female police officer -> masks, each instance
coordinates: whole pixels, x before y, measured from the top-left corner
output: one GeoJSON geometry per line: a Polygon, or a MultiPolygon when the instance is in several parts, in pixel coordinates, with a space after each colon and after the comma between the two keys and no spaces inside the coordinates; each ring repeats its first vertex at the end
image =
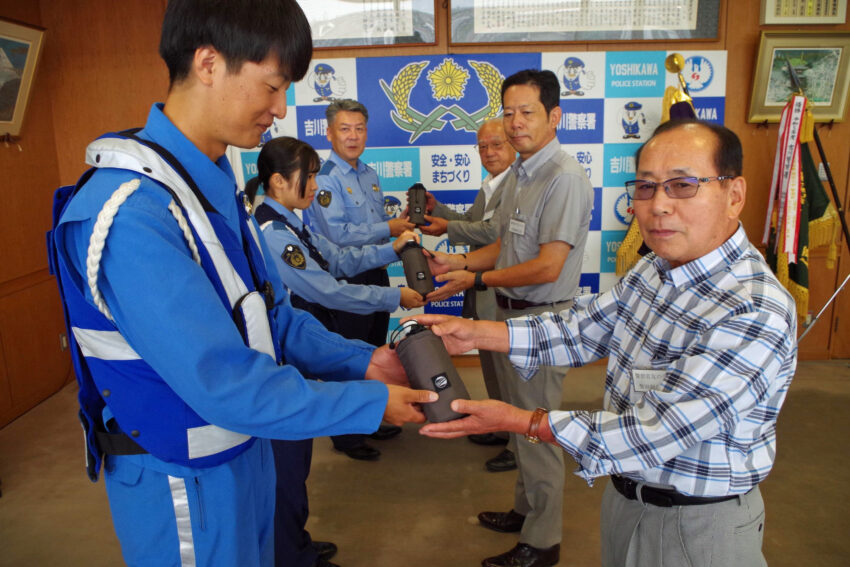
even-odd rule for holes
{"type": "Polygon", "coordinates": [[[350,277],[367,270],[398,260],[398,253],[407,241],[419,239],[413,232],[407,231],[392,243],[359,247],[339,247],[321,235],[311,232],[294,212],[307,208],[313,201],[317,188],[315,177],[319,169],[319,158],[314,149],[304,142],[290,137],[280,137],[272,140],[264,146],[258,158],[258,176],[248,181],[245,192],[252,201],[262,184],[267,199],[255,210],[255,216],[260,224],[284,282],[292,291],[291,299],[294,306],[309,311],[333,331],[333,310],[364,314],[380,311],[392,312],[398,307],[412,308],[425,305],[420,293],[406,287],[386,287],[370,285],[356,285],[338,281],[335,277],[350,277]]]}
{"type": "MultiPolygon", "coordinates": [[[[363,314],[378,311],[392,312],[399,306],[410,308],[425,305],[422,296],[411,288],[348,284],[335,278],[355,275],[361,272],[396,261],[398,252],[408,240],[419,240],[413,232],[405,232],[393,243],[355,247],[340,247],[308,229],[294,212],[309,207],[317,190],[315,177],[320,165],[319,157],[310,145],[294,138],[284,137],[274,139],[265,144],[258,158],[258,176],[248,181],[244,192],[253,203],[261,184],[265,192],[265,200],[255,209],[255,217],[260,224],[282,280],[291,291],[292,306],[309,311],[331,331],[337,331],[334,314],[339,310],[363,314]]],[[[313,441],[272,441],[276,462],[292,462],[294,456],[304,465],[295,471],[290,467],[278,466],[277,510],[299,509],[305,511],[299,519],[290,514],[276,516],[276,547],[302,550],[306,558],[316,550],[310,548],[319,545],[319,565],[334,565],[322,562],[334,552],[336,547],[323,541],[312,544],[309,535],[304,529],[308,508],[305,482],[309,471],[313,441]]],[[[286,560],[292,560],[290,551],[286,560]]]]}

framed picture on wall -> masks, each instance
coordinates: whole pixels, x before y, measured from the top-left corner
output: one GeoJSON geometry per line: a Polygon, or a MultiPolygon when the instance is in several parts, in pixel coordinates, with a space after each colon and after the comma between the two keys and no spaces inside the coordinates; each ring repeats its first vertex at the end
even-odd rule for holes
{"type": "Polygon", "coordinates": [[[579,2],[575,0],[538,0],[532,3],[519,0],[453,0],[450,4],[450,45],[460,45],[490,43],[527,43],[608,41],[713,39],[718,37],[720,6],[720,0],[654,0],[650,2],[642,0],[619,0],[615,2],[579,2]]]}
{"type": "Polygon", "coordinates": [[[0,136],[7,135],[17,136],[20,132],[29,98],[33,79],[40,54],[44,30],[10,20],[0,19],[0,136]]]}
{"type": "Polygon", "coordinates": [[[325,48],[428,44],[435,44],[435,0],[297,0],[311,26],[314,48],[325,48]]]}
{"type": "Polygon", "coordinates": [[[761,0],[760,25],[781,24],[799,25],[804,24],[833,24],[846,22],[847,0],[761,0]]]}
{"type": "Polygon", "coordinates": [[[841,121],[845,118],[850,78],[848,67],[850,63],[850,32],[775,32],[763,31],[761,37],[748,117],[748,122],[779,122],[783,108],[795,90],[788,69],[789,61],[793,68],[809,101],[815,121],[841,121]]]}

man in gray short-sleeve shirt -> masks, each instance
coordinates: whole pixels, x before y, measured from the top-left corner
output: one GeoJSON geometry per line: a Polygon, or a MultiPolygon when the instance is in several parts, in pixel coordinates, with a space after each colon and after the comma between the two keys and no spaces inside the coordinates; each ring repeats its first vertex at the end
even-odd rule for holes
{"type": "MultiPolygon", "coordinates": [[[[577,292],[593,199],[592,187],[581,166],[561,149],[556,136],[556,128],[561,116],[558,79],[551,71],[524,70],[508,77],[502,87],[505,131],[510,142],[520,155],[504,183],[502,203],[497,214],[500,238],[493,244],[463,256],[438,253],[431,263],[432,270],[445,285],[428,295],[429,302],[444,299],[466,289],[495,287],[499,320],[568,308],[577,292]]],[[[554,445],[533,443],[514,434],[511,441],[519,469],[513,508],[508,512],[481,512],[478,519],[484,527],[502,532],[521,532],[518,544],[508,552],[484,559],[483,567],[545,567],[557,564],[560,556],[564,471],[562,451],[554,445]]],[[[499,385],[506,401],[523,409],[560,407],[565,367],[541,367],[534,380],[524,381],[516,373],[506,355],[496,352],[499,385]]]]}

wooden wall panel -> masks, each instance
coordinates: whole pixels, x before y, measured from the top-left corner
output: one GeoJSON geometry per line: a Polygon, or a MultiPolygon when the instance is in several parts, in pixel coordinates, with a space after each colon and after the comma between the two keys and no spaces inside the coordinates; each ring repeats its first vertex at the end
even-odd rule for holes
{"type": "MultiPolygon", "coordinates": [[[[0,238],[2,243],[3,259],[0,263],[0,285],[13,279],[45,269],[47,265],[44,235],[49,223],[52,188],[58,183],[58,172],[54,141],[54,132],[50,102],[51,93],[46,80],[47,76],[44,63],[49,44],[49,39],[43,46],[41,63],[34,78],[30,102],[20,135],[20,152],[16,144],[0,145],[0,238]]],[[[38,2],[26,3],[0,0],[0,16],[8,17],[33,25],[41,25],[38,2]]]]}
{"type": "Polygon", "coordinates": [[[67,381],[71,374],[70,357],[60,347],[60,334],[65,332],[55,281],[52,277],[45,277],[41,282],[0,298],[0,348],[5,359],[10,399],[10,413],[4,414],[5,407],[0,406],[0,425],[4,424],[31,408],[60,389],[67,381]]]}
{"type": "Polygon", "coordinates": [[[60,181],[64,184],[73,183],[86,168],[84,162],[85,148],[90,141],[103,133],[144,125],[151,103],[165,100],[168,84],[167,69],[158,55],[159,36],[166,3],[162,0],[64,0],[60,2],[42,2],[43,25],[50,30],[51,51],[50,76],[60,181]]]}
{"type": "MultiPolygon", "coordinates": [[[[51,99],[46,61],[51,48],[49,32],[43,45],[41,61],[34,77],[30,101],[20,134],[21,152],[17,146],[0,144],[0,245],[2,252],[0,263],[0,426],[20,415],[57,390],[67,380],[69,360],[59,351],[58,334],[62,322],[55,285],[47,273],[45,234],[50,222],[52,192],[59,182],[51,99]]],[[[42,26],[39,1],[23,2],[12,0],[0,0],[0,16],[36,26],[42,26]]]]}
{"type": "MultiPolygon", "coordinates": [[[[831,331],[830,354],[832,358],[850,358],[850,282],[838,296],[832,316],[828,318],[824,315],[822,324],[829,325],[831,331]]],[[[850,272],[850,254],[846,245],[840,260],[840,268],[835,278],[834,289],[838,288],[850,272]]],[[[850,181],[848,181],[846,190],[843,196],[845,209],[849,208],[848,199],[850,199],[850,181]]],[[[845,172],[850,170],[850,153],[845,145],[844,154],[848,162],[844,166],[845,172]]],[[[835,158],[829,158],[834,163],[841,164],[840,155],[835,158]]]]}

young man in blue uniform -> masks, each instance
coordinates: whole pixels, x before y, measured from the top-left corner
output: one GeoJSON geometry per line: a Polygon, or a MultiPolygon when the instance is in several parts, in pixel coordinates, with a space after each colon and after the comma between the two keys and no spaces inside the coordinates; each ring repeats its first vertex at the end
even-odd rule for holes
{"type": "Polygon", "coordinates": [[[155,104],[136,140],[107,135],[89,146],[88,162],[99,169],[81,183],[54,229],[55,261],[73,341],[83,420],[87,424],[92,478],[96,479],[102,457],[114,526],[128,565],[271,565],[275,551],[273,536],[275,469],[268,438],[299,440],[325,435],[375,432],[382,419],[395,423],[425,421],[415,404],[433,396],[400,386],[406,379],[394,353],[347,341],[326,331],[312,316],[292,308],[256,225],[248,216],[224,153],[227,146],[254,147],[274,119],[285,116],[287,86],[305,74],[313,50],[308,22],[294,0],[247,0],[238,4],[202,0],[170,0],[165,17],[159,51],[169,69],[170,85],[165,104],[155,104]],[[327,382],[304,380],[302,371],[327,382]],[[322,356],[310,357],[321,343],[322,356]]]}
{"type": "MultiPolygon", "coordinates": [[[[305,222],[313,232],[320,234],[339,246],[361,246],[365,244],[382,244],[388,242],[390,237],[397,237],[405,230],[413,230],[415,226],[405,218],[391,218],[384,210],[384,199],[377,172],[359,159],[366,147],[368,112],[364,105],[351,99],[333,101],[326,110],[328,127],[327,136],[333,149],[316,178],[319,191],[313,204],[304,211],[305,222]]],[[[376,312],[369,314],[340,312],[336,320],[338,332],[348,338],[360,339],[376,346],[386,344],[389,321],[389,312],[376,312]]],[[[380,451],[366,443],[364,435],[333,436],[334,447],[353,458],[364,460],[374,460],[380,456],[380,451]]],[[[379,267],[345,279],[349,283],[366,285],[389,286],[389,278],[385,267],[379,267]]],[[[372,437],[389,438],[400,432],[399,428],[383,427],[372,437]]]]}

